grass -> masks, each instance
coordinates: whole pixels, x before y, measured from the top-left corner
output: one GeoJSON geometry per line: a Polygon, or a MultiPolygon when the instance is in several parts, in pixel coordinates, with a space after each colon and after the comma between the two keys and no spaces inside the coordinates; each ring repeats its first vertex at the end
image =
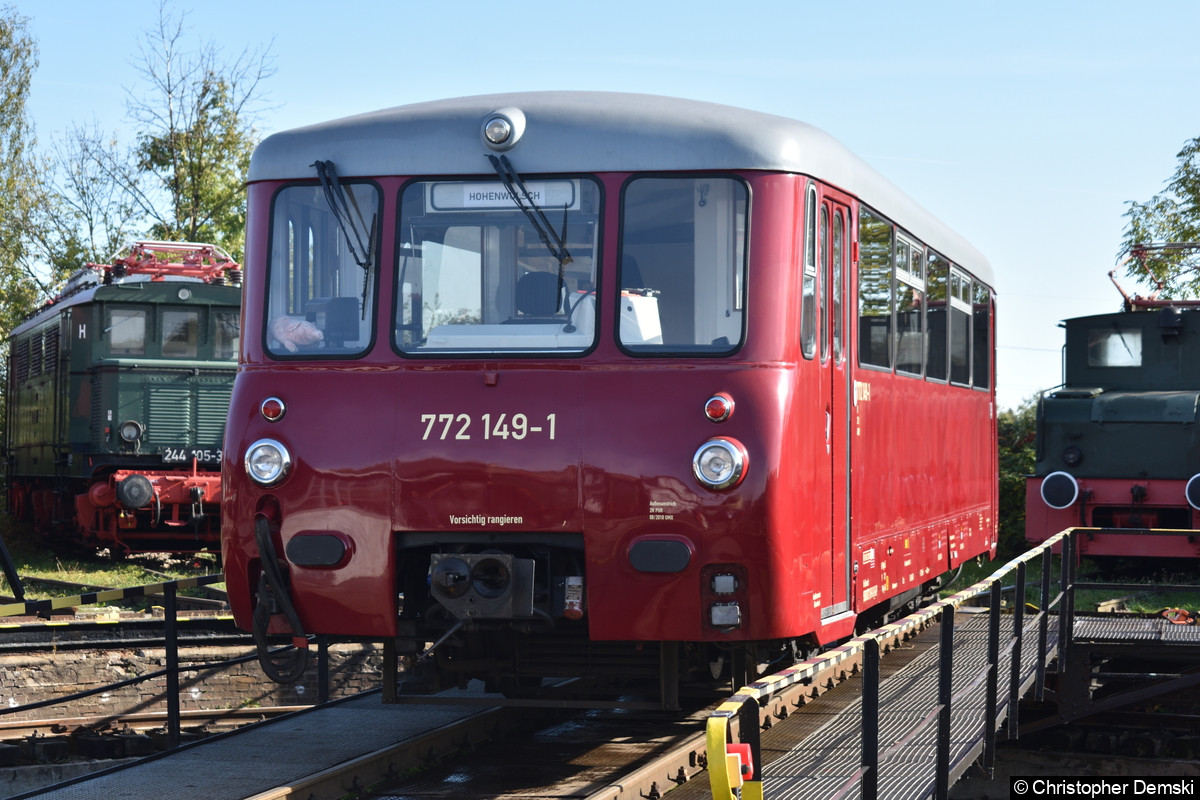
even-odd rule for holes
{"type": "MultiPolygon", "coordinates": [[[[159,583],[168,580],[215,574],[221,571],[220,555],[213,553],[183,554],[137,554],[122,558],[110,558],[102,554],[77,548],[53,547],[27,527],[12,522],[9,517],[0,517],[0,533],[19,576],[82,584],[98,588],[127,588],[159,583]]],[[[33,600],[75,595],[79,589],[49,586],[32,581],[24,586],[26,600],[33,600]]],[[[0,591],[13,595],[6,579],[0,574],[0,591]]]]}

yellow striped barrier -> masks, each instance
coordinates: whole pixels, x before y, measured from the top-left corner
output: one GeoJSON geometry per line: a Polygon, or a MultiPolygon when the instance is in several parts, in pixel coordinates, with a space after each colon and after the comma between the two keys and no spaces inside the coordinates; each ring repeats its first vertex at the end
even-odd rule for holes
{"type": "Polygon", "coordinates": [[[35,616],[73,607],[163,594],[168,583],[174,584],[177,590],[224,582],[224,574],[216,574],[136,587],[102,590],[73,596],[30,601],[0,605],[0,618],[14,616],[35,616]]]}

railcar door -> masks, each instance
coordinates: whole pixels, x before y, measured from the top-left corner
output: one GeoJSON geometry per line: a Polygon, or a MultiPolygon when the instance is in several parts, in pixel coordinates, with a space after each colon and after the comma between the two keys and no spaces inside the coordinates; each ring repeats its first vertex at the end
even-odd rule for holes
{"type": "Polygon", "coordinates": [[[823,187],[818,225],[821,281],[820,346],[826,421],[826,448],[831,487],[829,541],[831,558],[828,590],[823,592],[822,617],[829,617],[849,610],[850,561],[850,471],[848,467],[850,442],[850,375],[847,361],[846,290],[851,234],[849,200],[823,187]]]}

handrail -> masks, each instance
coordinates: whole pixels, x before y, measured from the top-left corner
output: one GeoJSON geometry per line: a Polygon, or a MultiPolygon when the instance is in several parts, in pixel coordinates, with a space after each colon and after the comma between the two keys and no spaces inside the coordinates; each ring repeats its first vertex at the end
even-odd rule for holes
{"type": "MultiPolygon", "coordinates": [[[[214,662],[181,666],[179,662],[178,615],[178,589],[221,582],[225,575],[217,574],[196,578],[182,579],[144,586],[100,591],[67,598],[57,598],[0,606],[0,616],[9,616],[19,613],[35,614],[75,605],[153,595],[162,595],[166,659],[167,664],[164,669],[64,696],[12,707],[0,706],[0,716],[19,713],[49,706],[65,704],[105,692],[163,677],[167,679],[165,698],[167,705],[167,741],[169,750],[179,747],[181,739],[181,719],[179,674],[184,673],[209,672],[258,659],[256,654],[214,662]]],[[[328,652],[323,638],[318,638],[318,703],[325,703],[329,697],[328,652]]],[[[283,653],[295,647],[290,644],[274,650],[272,654],[283,653]]]]}
{"type": "MultiPolygon", "coordinates": [[[[1039,699],[1044,692],[1049,609],[1063,605],[1059,626],[1065,625],[1073,609],[1070,589],[1074,576],[1074,529],[1067,529],[1047,539],[1041,545],[1009,561],[989,577],[906,618],[864,634],[794,666],[745,686],[713,711],[706,725],[706,751],[712,796],[719,800],[739,797],[749,800],[763,800],[763,767],[761,749],[762,708],[792,687],[833,680],[839,667],[847,671],[861,669],[864,676],[863,721],[863,756],[858,770],[851,775],[835,796],[848,796],[857,792],[864,798],[876,797],[879,761],[887,754],[878,752],[878,664],[880,652],[940,620],[942,627],[942,654],[938,707],[926,719],[938,725],[938,772],[933,790],[937,797],[946,797],[950,767],[948,762],[950,711],[956,698],[949,692],[954,612],[975,597],[989,593],[991,614],[988,661],[983,680],[976,679],[975,686],[985,682],[992,707],[985,724],[991,731],[984,736],[985,759],[994,759],[996,712],[999,695],[997,667],[1000,655],[998,633],[1001,578],[1011,573],[1016,576],[1019,601],[1014,603],[1016,637],[1007,644],[1013,662],[1006,702],[1011,720],[1015,720],[1025,606],[1024,597],[1026,564],[1038,557],[1043,558],[1041,605],[1034,620],[1038,624],[1039,658],[1036,671],[1036,691],[1039,699]],[[1064,552],[1058,595],[1050,599],[1050,555],[1056,547],[1064,552]]],[[[1059,643],[1062,647],[1068,638],[1060,626],[1059,643]]]]}

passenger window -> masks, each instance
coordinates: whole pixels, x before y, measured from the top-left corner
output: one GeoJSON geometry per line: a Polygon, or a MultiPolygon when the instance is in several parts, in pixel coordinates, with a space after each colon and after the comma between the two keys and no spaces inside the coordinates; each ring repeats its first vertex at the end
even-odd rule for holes
{"type": "Polygon", "coordinates": [[[844,237],[845,224],[842,211],[835,212],[833,232],[833,253],[832,274],[830,278],[833,331],[833,350],[835,363],[841,364],[844,356],[843,343],[844,330],[843,311],[844,265],[845,256],[844,237]]]}
{"type": "Polygon", "coordinates": [[[951,370],[951,383],[968,385],[971,377],[970,363],[971,303],[971,281],[967,276],[952,268],[950,274],[951,325],[950,338],[951,370]]]}
{"type": "Polygon", "coordinates": [[[802,281],[801,322],[801,350],[804,358],[812,359],[815,353],[816,331],[816,276],[818,252],[816,220],[817,210],[817,195],[815,187],[810,186],[806,196],[805,251],[802,281]]]}
{"type": "Polygon", "coordinates": [[[924,251],[920,245],[900,239],[896,249],[896,287],[897,297],[896,320],[896,371],[918,376],[922,374],[925,345],[924,337],[925,329],[924,310],[925,300],[924,251]]]}
{"type": "Polygon", "coordinates": [[[196,358],[198,354],[199,310],[163,310],[161,314],[162,326],[162,356],[174,358],[196,358]]]}
{"type": "Polygon", "coordinates": [[[943,381],[947,380],[948,371],[949,303],[949,262],[936,253],[930,252],[928,256],[926,287],[926,325],[928,333],[926,344],[926,377],[932,380],[943,381]]]}
{"type": "MultiPolygon", "coordinates": [[[[819,334],[822,364],[828,360],[829,352],[828,315],[828,287],[822,287],[826,290],[819,292],[819,334]]],[[[828,205],[823,204],[821,210],[819,235],[818,239],[821,250],[820,260],[828,265],[832,258],[832,251],[829,245],[829,212],[828,205]]],[[[827,281],[832,268],[827,266],[822,272],[823,276],[822,282],[827,281]]]]}
{"type": "Polygon", "coordinates": [[[974,387],[980,389],[988,389],[990,384],[991,350],[990,345],[990,293],[987,287],[981,283],[974,282],[973,323],[973,367],[974,371],[973,382],[974,387]]]}
{"type": "Polygon", "coordinates": [[[123,309],[115,308],[109,310],[108,319],[105,332],[109,340],[109,353],[114,356],[137,355],[146,355],[146,309],[123,309]]]}
{"type": "Polygon", "coordinates": [[[891,223],[864,207],[860,207],[859,236],[860,245],[858,279],[859,364],[887,368],[891,368],[892,290],[893,229],[891,223]]]}

